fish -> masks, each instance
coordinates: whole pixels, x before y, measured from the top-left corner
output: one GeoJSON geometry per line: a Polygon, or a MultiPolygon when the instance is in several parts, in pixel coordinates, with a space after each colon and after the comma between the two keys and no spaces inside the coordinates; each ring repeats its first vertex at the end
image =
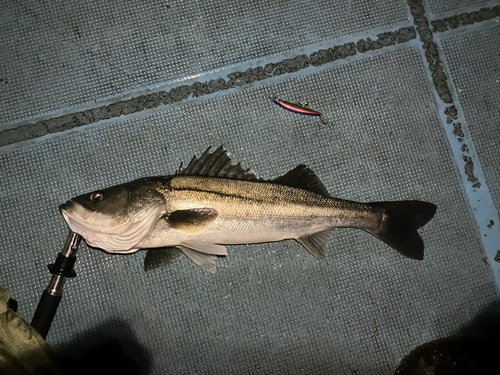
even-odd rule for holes
{"type": "Polygon", "coordinates": [[[216,270],[216,258],[228,255],[226,245],[251,244],[295,239],[317,259],[324,259],[327,245],[338,227],[363,229],[408,258],[420,260],[424,258],[424,243],[417,230],[431,220],[437,209],[435,204],[415,200],[405,201],[364,203],[331,197],[326,188],[313,171],[303,163],[282,176],[269,180],[264,180],[238,164],[232,162],[225,148],[222,146],[212,152],[210,147],[199,157],[194,156],[185,168],[181,165],[174,175],[147,177],[78,196],[61,205],[60,211],[70,229],[81,236],[89,245],[111,253],[130,254],[142,249],[177,248],[197,265],[212,273],[216,270]]]}
{"type": "Polygon", "coordinates": [[[273,99],[273,100],[275,104],[276,104],[290,111],[297,113],[314,116],[322,116],[322,113],[319,112],[308,108],[301,105],[289,102],[276,98],[273,99]]]}

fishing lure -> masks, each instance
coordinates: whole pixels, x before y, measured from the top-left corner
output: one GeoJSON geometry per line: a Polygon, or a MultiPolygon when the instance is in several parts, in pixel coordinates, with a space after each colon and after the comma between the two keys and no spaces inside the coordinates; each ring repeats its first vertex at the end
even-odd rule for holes
{"type": "Polygon", "coordinates": [[[274,100],[273,98],[274,103],[290,111],[306,115],[317,116],[322,116],[322,113],[319,112],[300,105],[275,98],[274,100]]]}

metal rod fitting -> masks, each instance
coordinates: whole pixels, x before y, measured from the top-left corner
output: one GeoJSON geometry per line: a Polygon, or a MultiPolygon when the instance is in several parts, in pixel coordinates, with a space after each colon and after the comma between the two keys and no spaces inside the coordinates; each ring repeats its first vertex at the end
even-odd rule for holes
{"type": "Polygon", "coordinates": [[[76,259],[76,253],[81,240],[81,236],[71,231],[67,237],[63,250],[59,253],[55,263],[48,266],[50,272],[53,274],[49,284],[43,292],[40,300],[32,320],[31,324],[44,339],[46,337],[55,315],[62,296],[63,288],[67,277],[73,277],[77,275],[73,269],[76,259]]]}

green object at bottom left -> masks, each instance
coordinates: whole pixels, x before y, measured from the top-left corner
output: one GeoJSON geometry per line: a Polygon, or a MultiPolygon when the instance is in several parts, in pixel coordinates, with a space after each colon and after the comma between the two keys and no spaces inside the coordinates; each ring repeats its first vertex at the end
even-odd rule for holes
{"type": "Polygon", "coordinates": [[[10,292],[5,289],[0,287],[0,374],[11,375],[24,375],[43,374],[58,375],[62,374],[55,355],[44,339],[38,333],[38,332],[15,313],[9,306],[10,292]]]}

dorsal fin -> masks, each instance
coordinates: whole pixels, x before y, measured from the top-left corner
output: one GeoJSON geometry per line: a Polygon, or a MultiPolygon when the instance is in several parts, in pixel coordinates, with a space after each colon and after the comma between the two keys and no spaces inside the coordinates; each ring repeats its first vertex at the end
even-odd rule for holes
{"type": "Polygon", "coordinates": [[[271,181],[271,182],[279,184],[302,189],[310,191],[321,195],[327,197],[331,197],[326,188],[313,171],[303,164],[301,164],[284,175],[277,178],[271,181]]]}
{"type": "Polygon", "coordinates": [[[226,151],[223,146],[221,146],[211,154],[210,152],[211,146],[198,158],[194,156],[186,168],[182,168],[182,163],[177,172],[178,175],[186,175],[199,176],[214,177],[227,178],[241,180],[258,180],[258,178],[252,173],[242,168],[240,163],[233,165],[226,151]]]}

